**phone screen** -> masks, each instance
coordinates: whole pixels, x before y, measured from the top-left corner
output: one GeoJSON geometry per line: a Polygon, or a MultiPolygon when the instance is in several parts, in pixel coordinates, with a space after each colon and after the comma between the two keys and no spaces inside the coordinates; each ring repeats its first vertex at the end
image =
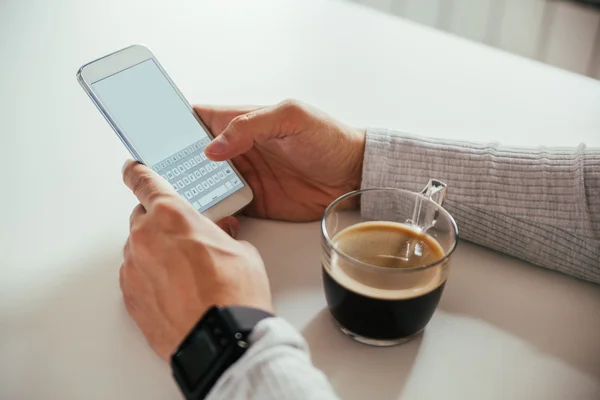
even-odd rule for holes
{"type": "Polygon", "coordinates": [[[164,177],[177,191],[191,202],[198,211],[202,212],[243,187],[243,182],[227,162],[211,162],[204,154],[204,147],[210,142],[210,138],[192,114],[186,104],[151,58],[124,70],[95,82],[91,84],[94,91],[103,104],[110,116],[145,163],[164,177]]]}

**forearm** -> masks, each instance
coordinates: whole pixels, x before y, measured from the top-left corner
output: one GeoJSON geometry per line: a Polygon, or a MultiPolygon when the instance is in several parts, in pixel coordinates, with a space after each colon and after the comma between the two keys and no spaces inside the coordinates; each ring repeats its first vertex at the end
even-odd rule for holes
{"type": "Polygon", "coordinates": [[[485,145],[420,138],[384,130],[369,130],[367,134],[362,187],[397,187],[417,191],[421,190],[430,178],[440,179],[449,185],[448,196],[444,206],[457,220],[462,238],[512,255],[536,264],[592,281],[600,283],[600,150],[588,150],[583,145],[573,149],[514,149],[491,144],[485,145]]]}
{"type": "Polygon", "coordinates": [[[208,395],[207,399],[212,400],[256,399],[265,400],[297,400],[310,399],[333,400],[338,399],[323,373],[313,366],[310,359],[307,345],[301,335],[285,321],[279,318],[272,318],[262,321],[257,325],[251,336],[251,346],[241,359],[228,369],[208,395]]]}

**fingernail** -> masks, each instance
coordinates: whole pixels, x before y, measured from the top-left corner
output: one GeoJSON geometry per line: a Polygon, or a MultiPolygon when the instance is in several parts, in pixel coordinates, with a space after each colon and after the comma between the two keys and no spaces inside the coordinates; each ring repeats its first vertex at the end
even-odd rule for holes
{"type": "Polygon", "coordinates": [[[205,151],[212,154],[216,155],[220,155],[226,152],[228,147],[227,139],[223,136],[220,136],[216,138],[207,146],[205,151]]]}
{"type": "Polygon", "coordinates": [[[236,238],[239,230],[239,223],[236,219],[232,219],[228,221],[228,227],[230,234],[233,238],[236,238]]]}
{"type": "Polygon", "coordinates": [[[129,162],[129,160],[126,160],[122,167],[122,174],[124,173],[125,169],[129,162]]]}

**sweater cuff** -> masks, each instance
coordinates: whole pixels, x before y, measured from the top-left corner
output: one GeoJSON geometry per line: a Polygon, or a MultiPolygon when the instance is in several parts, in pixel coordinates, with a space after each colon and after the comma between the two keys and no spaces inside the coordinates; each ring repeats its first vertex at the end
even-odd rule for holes
{"type": "Polygon", "coordinates": [[[425,187],[430,179],[435,177],[430,175],[428,171],[411,167],[411,163],[407,160],[410,156],[410,146],[416,140],[411,135],[397,132],[392,132],[385,129],[372,128],[367,130],[361,189],[389,187],[419,192],[425,187]],[[402,151],[405,147],[407,149],[406,158],[402,157],[402,151]]]}

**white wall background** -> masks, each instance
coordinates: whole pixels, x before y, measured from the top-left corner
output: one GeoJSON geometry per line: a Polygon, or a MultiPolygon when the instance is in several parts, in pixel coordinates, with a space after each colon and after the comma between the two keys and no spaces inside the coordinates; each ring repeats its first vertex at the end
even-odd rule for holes
{"type": "Polygon", "coordinates": [[[348,0],[359,3],[473,40],[477,41],[578,73],[600,79],[600,10],[568,1],[554,0],[348,0]]]}

